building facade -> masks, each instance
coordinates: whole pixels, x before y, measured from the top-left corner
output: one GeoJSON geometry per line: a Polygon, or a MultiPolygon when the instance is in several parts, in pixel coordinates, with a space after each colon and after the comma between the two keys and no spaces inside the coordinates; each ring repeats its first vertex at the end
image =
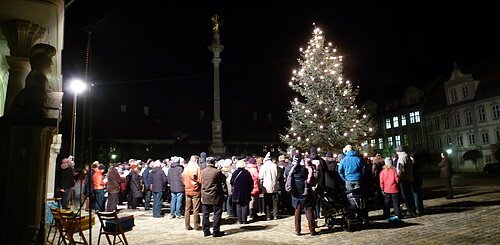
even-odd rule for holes
{"type": "Polygon", "coordinates": [[[438,161],[440,152],[448,152],[452,160],[454,171],[470,172],[477,171],[481,172],[484,164],[497,161],[493,155],[500,141],[500,75],[495,65],[484,65],[475,69],[474,74],[464,74],[456,65],[448,78],[436,78],[426,92],[413,87],[408,88],[403,94],[402,98],[386,105],[385,108],[379,108],[375,114],[378,130],[372,139],[368,142],[372,150],[386,156],[394,155],[396,146],[404,145],[408,152],[424,152],[429,157],[426,161],[438,161]]]}
{"type": "Polygon", "coordinates": [[[457,66],[452,71],[450,78],[443,82],[442,93],[429,99],[426,108],[424,116],[428,141],[427,145],[430,152],[448,151],[452,160],[454,160],[454,169],[460,171],[481,171],[484,164],[495,161],[493,154],[497,143],[500,142],[500,86],[497,78],[486,77],[482,80],[477,79],[471,74],[463,74],[457,66]]]}
{"type": "Polygon", "coordinates": [[[424,129],[422,126],[422,112],[424,92],[414,87],[409,87],[403,94],[400,100],[394,100],[393,102],[386,104],[384,108],[379,108],[375,115],[375,119],[377,130],[373,138],[368,142],[374,152],[378,152],[385,156],[389,156],[395,153],[396,147],[401,146],[413,151],[420,150],[425,147],[425,138],[424,129]]]}

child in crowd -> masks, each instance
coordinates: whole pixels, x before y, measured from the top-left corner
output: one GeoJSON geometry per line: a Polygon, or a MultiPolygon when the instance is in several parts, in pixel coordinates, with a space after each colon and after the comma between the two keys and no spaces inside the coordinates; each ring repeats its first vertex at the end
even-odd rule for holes
{"type": "Polygon", "coordinates": [[[392,200],[395,216],[389,218],[388,221],[391,222],[402,222],[401,218],[401,214],[399,198],[398,181],[399,179],[395,169],[392,165],[392,160],[390,157],[386,157],[384,160],[385,165],[383,169],[380,174],[380,187],[382,192],[384,196],[384,216],[388,217],[390,213],[390,205],[392,200]]]}

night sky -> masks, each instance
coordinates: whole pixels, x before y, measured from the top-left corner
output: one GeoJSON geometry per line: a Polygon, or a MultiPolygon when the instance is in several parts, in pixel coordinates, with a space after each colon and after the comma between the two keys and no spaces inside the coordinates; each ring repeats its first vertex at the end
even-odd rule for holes
{"type": "MultiPolygon", "coordinates": [[[[461,66],[466,67],[479,64],[500,55],[500,37],[494,37],[500,29],[500,20],[494,11],[495,7],[456,1],[453,5],[441,6],[433,4],[409,4],[402,6],[366,4],[358,2],[349,5],[321,4],[316,1],[306,1],[302,4],[250,4],[240,3],[239,7],[217,3],[212,6],[208,3],[176,5],[166,1],[118,1],[76,0],[66,9],[65,24],[65,38],[63,54],[63,76],[66,82],[73,77],[83,77],[85,66],[84,61],[87,36],[80,28],[93,23],[97,23],[92,34],[91,68],[88,79],[97,84],[93,89],[96,96],[126,103],[169,105],[173,115],[163,109],[163,117],[172,117],[179,112],[199,114],[199,110],[212,111],[212,54],[207,48],[212,38],[210,17],[215,13],[222,16],[221,41],[225,48],[221,55],[222,59],[221,67],[222,121],[255,111],[263,115],[270,113],[280,118],[283,126],[287,126],[286,112],[289,108],[289,102],[294,96],[288,85],[292,70],[297,67],[300,47],[305,47],[313,30],[313,23],[323,29],[326,39],[336,45],[339,54],[344,56],[344,76],[360,87],[359,103],[369,99],[382,102],[399,98],[404,89],[412,85],[425,90],[431,80],[441,75],[449,75],[455,61],[461,66]]],[[[71,107],[71,99],[66,92],[64,109],[67,113],[71,107]]]]}

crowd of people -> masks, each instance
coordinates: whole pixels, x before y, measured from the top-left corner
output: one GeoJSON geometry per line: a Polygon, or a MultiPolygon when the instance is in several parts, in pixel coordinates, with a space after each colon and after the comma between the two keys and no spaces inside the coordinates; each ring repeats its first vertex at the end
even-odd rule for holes
{"type": "MultiPolygon", "coordinates": [[[[311,147],[308,152],[290,151],[289,155],[274,156],[269,152],[263,157],[256,155],[226,159],[207,156],[205,151],[198,155],[192,155],[189,160],[176,156],[162,160],[149,159],[146,161],[131,159],[123,163],[118,162],[107,166],[96,161],[90,167],[92,181],[91,188],[85,192],[93,194],[91,207],[97,211],[116,211],[119,204],[127,204],[127,209],[138,210],[138,206],[143,206],[145,211],[152,210],[152,218],[164,218],[164,202],[169,204],[169,215],[171,219],[184,219],[185,229],[203,231],[203,235],[217,237],[225,235],[220,229],[223,212],[227,212],[228,217],[236,219],[241,224],[246,224],[252,221],[277,219],[284,214],[295,215],[295,234],[301,235],[301,215],[305,213],[310,234],[317,235],[317,220],[322,217],[322,196],[338,197],[357,190],[361,191],[367,200],[378,200],[383,211],[383,215],[390,222],[402,222],[402,219],[423,215],[424,209],[421,191],[422,181],[421,163],[411,155],[407,154],[401,146],[396,148],[396,154],[384,158],[379,154],[373,157],[362,156],[348,144],[340,154],[326,153],[323,157],[318,154],[316,147],[311,147]],[[213,221],[210,225],[210,215],[213,214],[213,221]],[[390,216],[392,208],[394,215],[390,216]]],[[[73,158],[64,158],[61,163],[58,184],[62,199],[62,208],[68,209],[69,195],[75,183],[74,179],[73,158]]],[[[453,198],[451,183],[451,164],[444,152],[439,166],[448,188],[448,198],[453,198]]],[[[365,213],[368,219],[368,208],[365,213]]]]}

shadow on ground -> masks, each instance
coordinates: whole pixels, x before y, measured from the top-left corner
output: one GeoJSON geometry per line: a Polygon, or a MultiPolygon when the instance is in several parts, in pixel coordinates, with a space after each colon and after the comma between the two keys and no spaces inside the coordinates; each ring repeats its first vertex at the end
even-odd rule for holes
{"type": "Polygon", "coordinates": [[[371,222],[368,224],[364,226],[363,225],[355,226],[352,231],[348,231],[339,226],[336,226],[330,229],[326,229],[320,230],[320,234],[326,234],[345,231],[350,232],[354,232],[363,230],[382,229],[390,229],[407,227],[411,226],[420,225],[419,223],[415,223],[403,221],[402,223],[398,223],[378,222],[371,222]]]}
{"type": "Polygon", "coordinates": [[[277,225],[242,225],[242,226],[238,228],[234,228],[226,230],[223,231],[227,234],[225,235],[230,235],[242,232],[249,231],[253,231],[269,229],[277,225]]]}

